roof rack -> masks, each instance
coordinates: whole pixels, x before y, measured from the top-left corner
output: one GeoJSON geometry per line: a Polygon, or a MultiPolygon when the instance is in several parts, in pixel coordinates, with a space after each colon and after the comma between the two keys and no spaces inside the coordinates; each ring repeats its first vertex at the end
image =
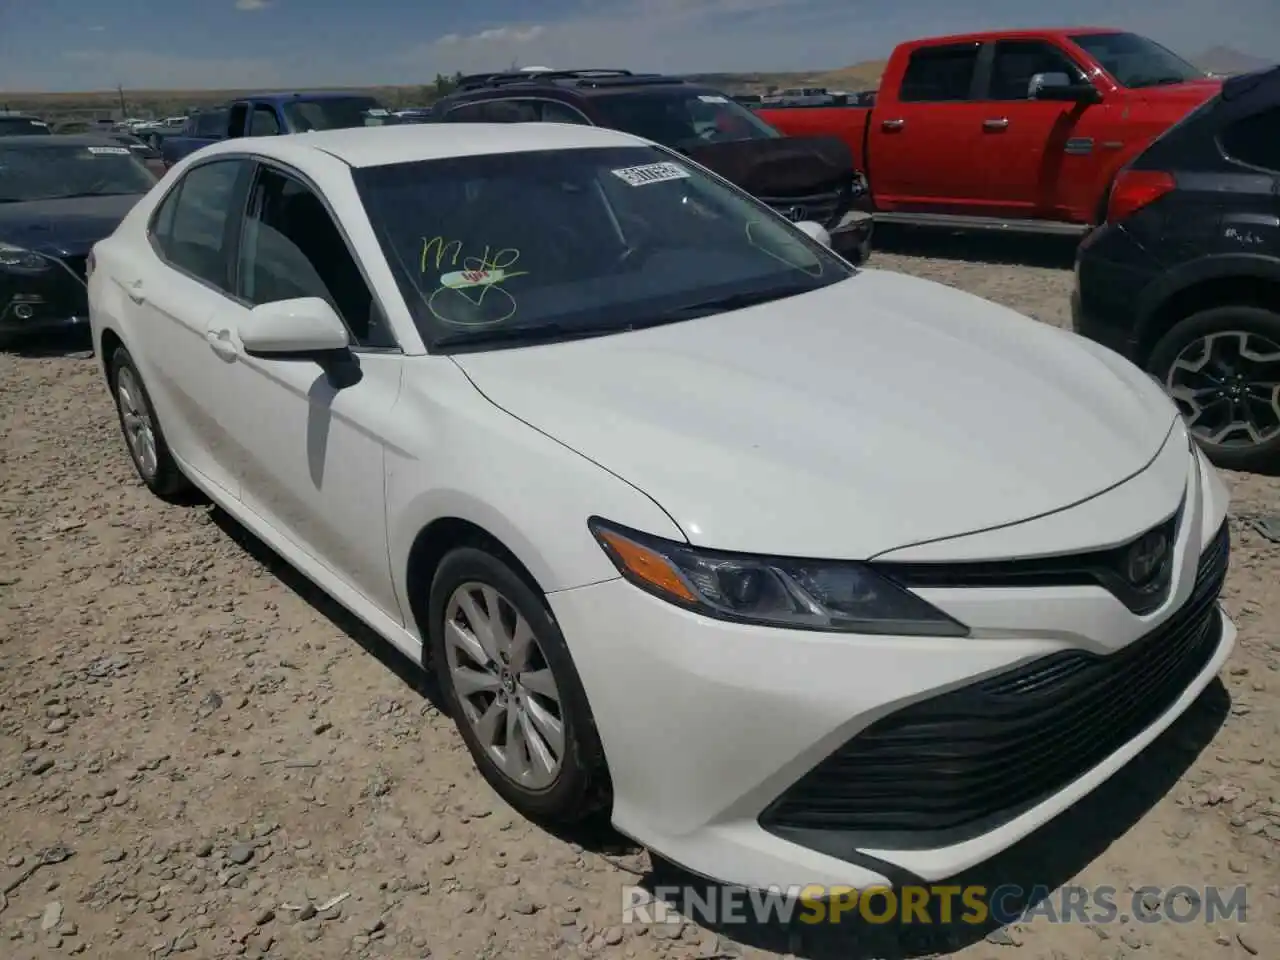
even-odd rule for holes
{"type": "Polygon", "coordinates": [[[559,81],[576,81],[577,86],[592,87],[620,85],[671,83],[683,83],[681,78],[650,73],[638,74],[622,69],[576,69],[570,70],[506,71],[475,74],[462,77],[456,88],[460,90],[471,90],[491,87],[524,84],[535,85],[559,81]]]}

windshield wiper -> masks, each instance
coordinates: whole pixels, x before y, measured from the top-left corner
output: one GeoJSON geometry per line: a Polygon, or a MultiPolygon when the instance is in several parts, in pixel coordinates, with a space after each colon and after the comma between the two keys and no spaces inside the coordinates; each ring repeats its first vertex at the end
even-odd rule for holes
{"type": "Polygon", "coordinates": [[[807,292],[815,288],[808,285],[796,285],[749,293],[739,293],[685,305],[664,312],[656,322],[672,322],[736,310],[777,300],[807,292]]]}

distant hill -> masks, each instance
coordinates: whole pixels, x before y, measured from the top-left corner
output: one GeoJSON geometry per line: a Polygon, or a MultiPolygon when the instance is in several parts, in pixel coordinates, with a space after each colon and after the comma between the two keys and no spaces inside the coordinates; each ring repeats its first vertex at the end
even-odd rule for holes
{"type": "Polygon", "coordinates": [[[1236,74],[1264,68],[1278,61],[1270,61],[1223,46],[1216,46],[1193,58],[1195,65],[1208,72],[1222,74],[1236,74]]]}

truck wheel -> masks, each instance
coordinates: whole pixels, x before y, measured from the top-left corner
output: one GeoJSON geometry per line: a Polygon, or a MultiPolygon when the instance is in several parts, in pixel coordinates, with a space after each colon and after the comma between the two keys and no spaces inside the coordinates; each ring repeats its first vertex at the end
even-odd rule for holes
{"type": "Polygon", "coordinates": [[[1264,472],[1280,466],[1280,313],[1264,307],[1229,305],[1201,311],[1180,321],[1156,343],[1146,368],[1162,384],[1182,412],[1195,439],[1214,463],[1227,469],[1264,472]]]}

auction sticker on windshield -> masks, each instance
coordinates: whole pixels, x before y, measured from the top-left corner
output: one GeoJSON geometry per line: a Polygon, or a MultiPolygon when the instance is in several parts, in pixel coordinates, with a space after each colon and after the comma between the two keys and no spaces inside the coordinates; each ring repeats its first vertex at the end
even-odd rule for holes
{"type": "Polygon", "coordinates": [[[690,178],[690,174],[686,169],[674,163],[666,162],[650,164],[624,168],[612,169],[611,173],[633,187],[681,179],[690,178]]]}
{"type": "Polygon", "coordinates": [[[129,155],[129,150],[124,147],[109,147],[89,146],[87,149],[89,153],[96,155],[129,155]]]}

